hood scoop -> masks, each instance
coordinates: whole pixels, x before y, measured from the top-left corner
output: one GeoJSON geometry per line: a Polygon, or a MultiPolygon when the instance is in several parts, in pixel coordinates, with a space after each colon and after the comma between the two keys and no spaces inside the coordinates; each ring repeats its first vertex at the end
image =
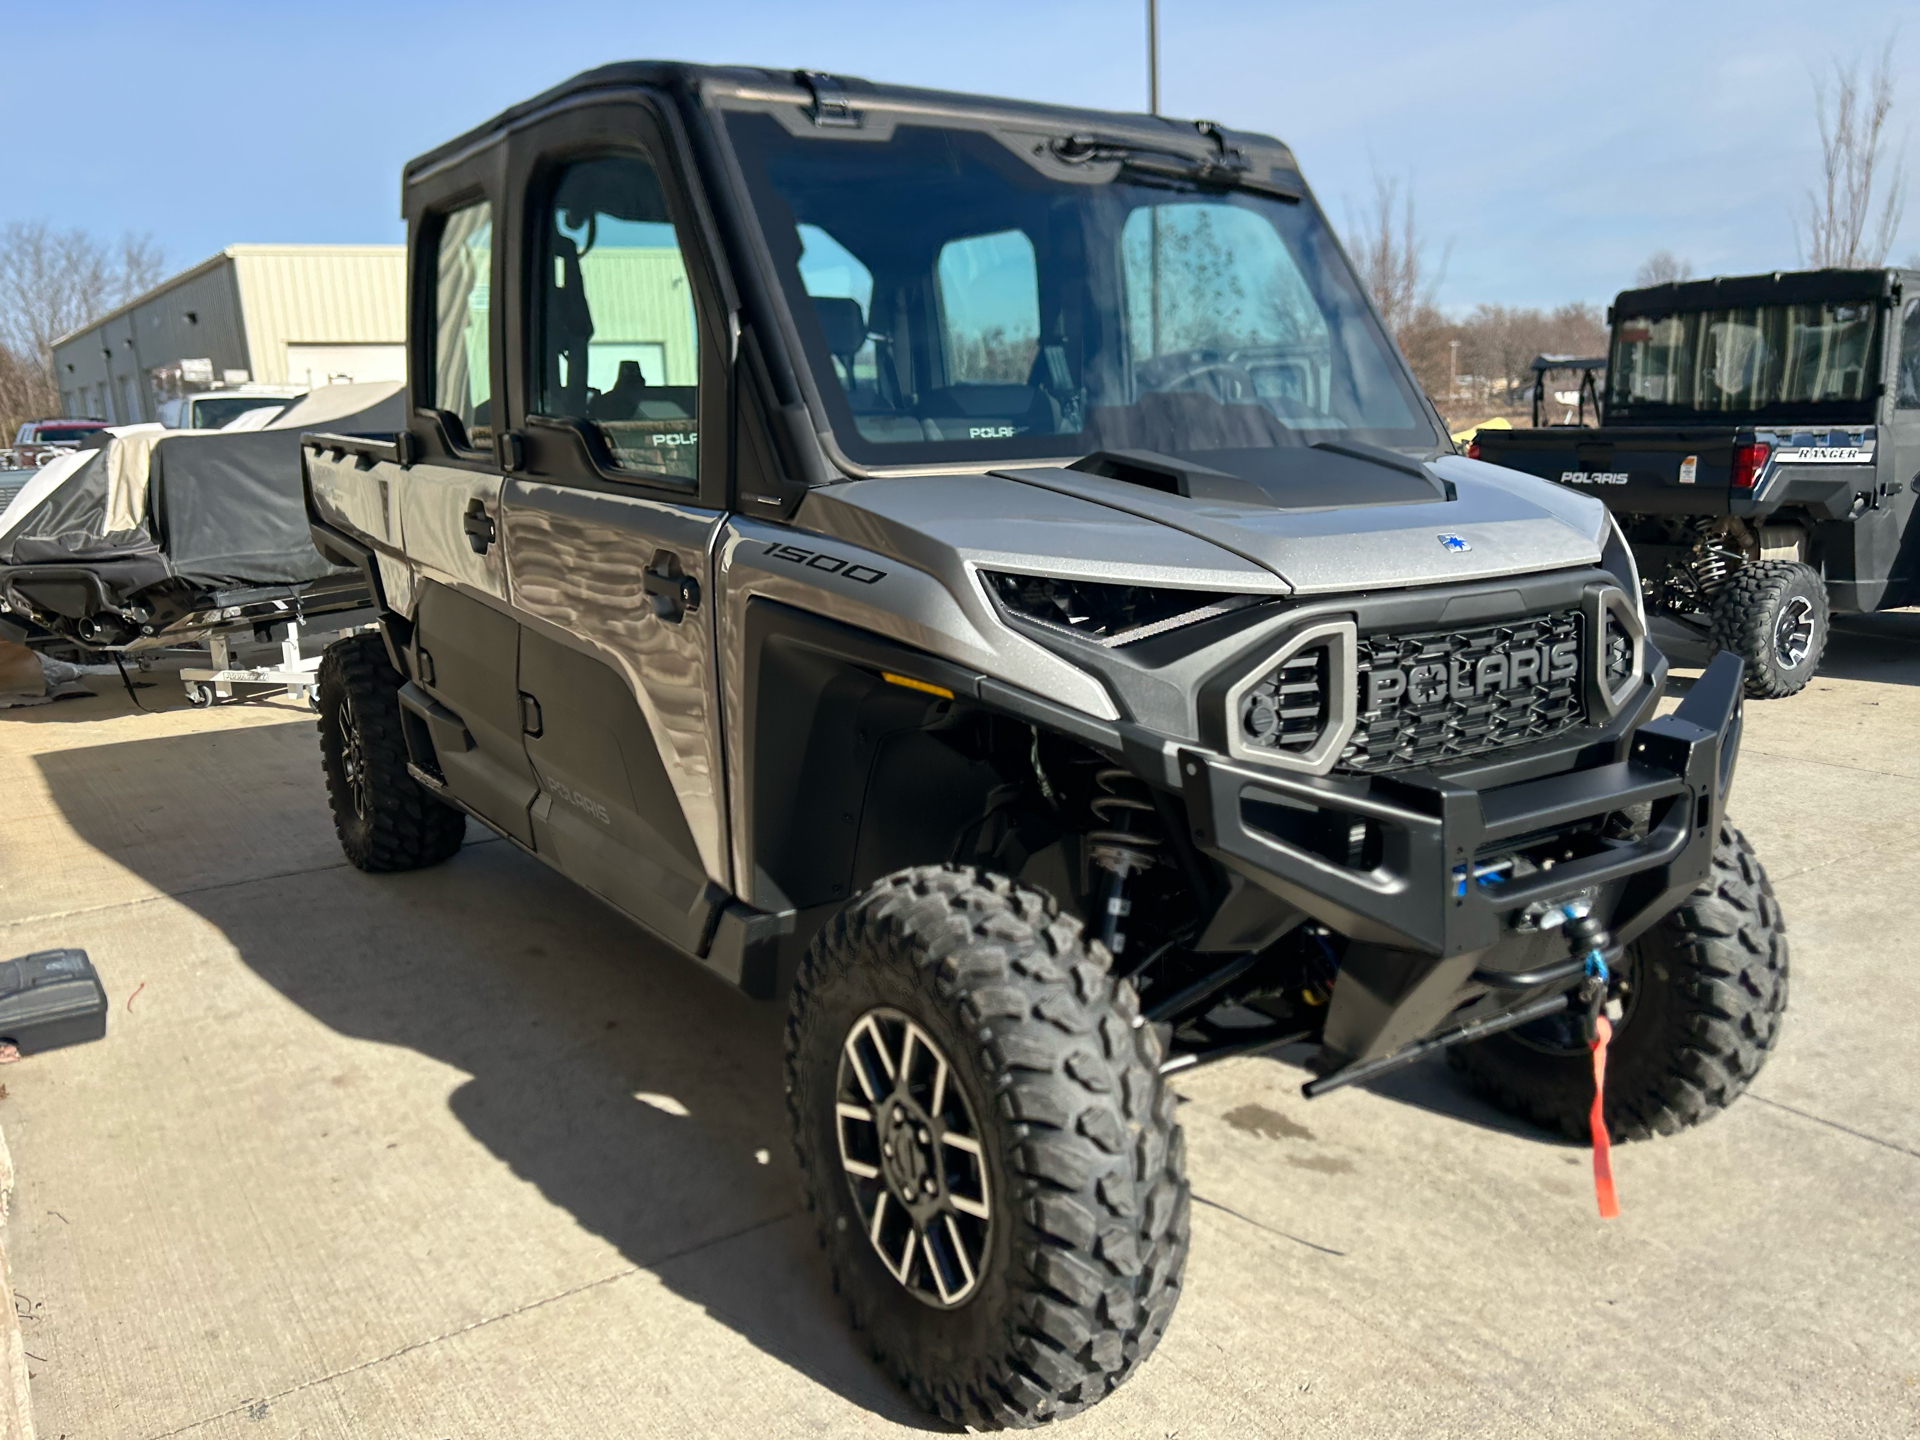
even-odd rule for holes
{"type": "Polygon", "coordinates": [[[1424,464],[1383,448],[1345,441],[1325,441],[1312,445],[1208,452],[1229,468],[1215,468],[1184,457],[1149,450],[1100,450],[1066,467],[1071,470],[1197,501],[1265,509],[1306,510],[1340,507],[1430,503],[1454,499],[1453,487],[1424,464]]]}

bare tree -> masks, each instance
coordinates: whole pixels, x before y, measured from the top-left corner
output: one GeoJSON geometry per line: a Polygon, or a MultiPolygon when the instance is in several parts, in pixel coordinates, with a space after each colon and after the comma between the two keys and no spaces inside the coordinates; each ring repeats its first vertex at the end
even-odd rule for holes
{"type": "Polygon", "coordinates": [[[1403,202],[1398,179],[1374,173],[1374,205],[1355,223],[1350,219],[1348,246],[1362,279],[1388,327],[1396,333],[1423,307],[1431,307],[1444,274],[1451,247],[1443,254],[1438,270],[1429,272],[1426,260],[1426,241],[1418,228],[1411,184],[1403,202]]]}
{"type": "Polygon", "coordinates": [[[127,233],[114,245],[103,244],[82,229],[56,230],[43,221],[9,222],[0,232],[0,369],[0,422],[10,431],[20,420],[52,413],[60,400],[51,348],[54,341],[151,288],[164,274],[164,256],[150,235],[127,233]]]}
{"type": "Polygon", "coordinates": [[[1454,327],[1438,309],[1434,300],[1452,250],[1449,243],[1436,268],[1428,268],[1427,243],[1417,223],[1411,181],[1403,200],[1399,180],[1375,172],[1373,206],[1356,221],[1350,217],[1348,247],[1361,278],[1389,330],[1428,395],[1443,399],[1453,388],[1451,341],[1454,327]]]}
{"type": "Polygon", "coordinates": [[[48,381],[41,367],[33,361],[17,355],[10,349],[0,345],[0,447],[10,443],[20,423],[26,420],[55,414],[59,406],[59,393],[48,381]]]}
{"type": "Polygon", "coordinates": [[[1885,154],[1887,121],[1894,102],[1892,56],[1894,41],[1888,39],[1863,92],[1857,62],[1844,65],[1834,60],[1832,76],[1814,79],[1815,113],[1822,145],[1822,183],[1806,195],[1804,237],[1795,223],[1803,260],[1812,267],[1869,268],[1884,264],[1904,212],[1905,186],[1903,155],[1893,160],[1893,175],[1885,189],[1877,223],[1873,219],[1875,186],[1885,154]]]}
{"type": "Polygon", "coordinates": [[[1687,281],[1692,277],[1692,267],[1689,261],[1676,258],[1670,251],[1663,248],[1654,252],[1640,266],[1636,274],[1635,285],[1640,288],[1687,281]]]}

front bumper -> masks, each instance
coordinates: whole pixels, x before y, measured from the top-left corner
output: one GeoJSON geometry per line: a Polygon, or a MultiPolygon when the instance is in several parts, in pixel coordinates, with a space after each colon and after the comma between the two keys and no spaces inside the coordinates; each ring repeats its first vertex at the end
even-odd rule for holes
{"type": "Polygon", "coordinates": [[[1375,779],[1363,788],[1297,778],[1200,750],[1181,750],[1178,762],[1196,846],[1307,915],[1351,938],[1327,1018],[1324,1043],[1332,1059],[1349,1062],[1388,1054],[1448,1024],[1508,1009],[1576,984],[1581,968],[1556,931],[1531,927],[1529,919],[1551,906],[1584,900],[1623,946],[1666,916],[1709,871],[1740,739],[1742,662],[1723,652],[1708,666],[1675,713],[1647,720],[1558,773],[1481,789],[1424,771],[1375,779]],[[1606,835],[1608,817],[1644,808],[1644,831],[1629,839],[1606,835]]]}

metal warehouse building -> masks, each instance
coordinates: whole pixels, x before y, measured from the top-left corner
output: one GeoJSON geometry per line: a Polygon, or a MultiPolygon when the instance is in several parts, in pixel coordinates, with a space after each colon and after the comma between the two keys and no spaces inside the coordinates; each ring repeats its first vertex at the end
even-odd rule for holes
{"type": "Polygon", "coordinates": [[[405,247],[397,245],[234,245],[83,328],[57,340],[53,348],[64,414],[128,423],[154,419],[160,401],[214,384],[256,383],[318,385],[337,380],[404,380],[405,247]]]}

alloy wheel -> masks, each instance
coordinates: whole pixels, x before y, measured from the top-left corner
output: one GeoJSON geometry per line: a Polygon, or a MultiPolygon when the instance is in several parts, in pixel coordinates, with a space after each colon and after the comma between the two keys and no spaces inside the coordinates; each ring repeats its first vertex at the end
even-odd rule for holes
{"type": "Polygon", "coordinates": [[[1776,655],[1783,668],[1794,669],[1804,663],[1809,653],[1815,626],[1813,601],[1805,596],[1792,596],[1782,607],[1774,628],[1774,646],[1776,655]]]}
{"type": "Polygon", "coordinates": [[[341,763],[343,776],[350,792],[356,817],[364,821],[370,810],[370,792],[361,737],[352,697],[348,694],[341,696],[338,721],[341,738],[341,763]]]}
{"type": "Polygon", "coordinates": [[[982,1134],[972,1107],[948,1059],[923,1028],[898,1010],[879,1006],[854,1022],[842,1044],[835,1096],[835,1128],[841,1162],[858,1216],[877,1255],[890,1274],[920,1301],[942,1310],[960,1305],[976,1291],[982,1277],[993,1220],[982,1134]]]}

